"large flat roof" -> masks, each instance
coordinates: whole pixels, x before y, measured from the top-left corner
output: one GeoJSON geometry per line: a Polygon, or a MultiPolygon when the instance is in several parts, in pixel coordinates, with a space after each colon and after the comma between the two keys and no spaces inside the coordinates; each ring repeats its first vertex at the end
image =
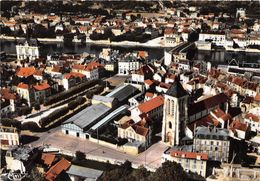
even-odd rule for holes
{"type": "Polygon", "coordinates": [[[78,166],[76,165],[71,165],[71,167],[66,172],[71,175],[85,177],[83,178],[87,178],[87,180],[95,180],[99,177],[100,177],[103,172],[103,171],[98,170],[90,168],[78,166]]]}
{"type": "Polygon", "coordinates": [[[83,129],[88,126],[92,124],[98,119],[109,112],[112,109],[108,107],[101,103],[99,104],[92,105],[83,110],[70,118],[66,121],[65,120],[64,124],[71,123],[73,123],[83,129]]]}
{"type": "Polygon", "coordinates": [[[90,128],[92,129],[90,130],[95,130],[101,126],[105,124],[113,119],[124,111],[128,109],[129,107],[128,105],[124,105],[120,107],[115,110],[109,114],[96,124],[90,128]]]}
{"type": "Polygon", "coordinates": [[[113,90],[113,91],[106,95],[106,97],[110,97],[117,98],[118,101],[120,102],[124,100],[129,98],[132,95],[139,92],[139,90],[135,87],[131,85],[124,85],[122,86],[121,86],[113,90]]]}

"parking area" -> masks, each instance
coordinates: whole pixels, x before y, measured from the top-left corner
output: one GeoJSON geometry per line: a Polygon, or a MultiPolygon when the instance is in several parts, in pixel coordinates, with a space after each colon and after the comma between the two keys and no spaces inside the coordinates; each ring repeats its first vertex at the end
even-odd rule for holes
{"type": "Polygon", "coordinates": [[[34,137],[33,141],[26,144],[31,144],[32,146],[36,146],[49,145],[52,147],[63,150],[67,152],[75,153],[76,151],[80,151],[85,153],[87,157],[91,157],[91,156],[95,157],[108,158],[116,160],[119,162],[123,162],[128,160],[135,164],[145,165],[151,168],[158,168],[161,164],[161,159],[163,151],[168,147],[163,143],[159,142],[153,145],[144,152],[136,156],[134,155],[130,155],[120,151],[94,143],[88,140],[78,138],[66,135],[60,132],[60,127],[58,127],[53,129],[48,132],[39,133],[35,133],[23,132],[24,135],[34,137]]]}

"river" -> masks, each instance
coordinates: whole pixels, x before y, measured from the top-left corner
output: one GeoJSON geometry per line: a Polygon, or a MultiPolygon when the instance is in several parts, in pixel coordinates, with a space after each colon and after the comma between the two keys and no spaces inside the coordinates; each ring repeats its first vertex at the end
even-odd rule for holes
{"type": "MultiPolygon", "coordinates": [[[[210,51],[198,50],[195,56],[195,60],[209,60],[214,64],[227,64],[228,60],[230,60],[234,58],[240,61],[244,61],[250,63],[260,63],[260,53],[244,52],[231,52],[223,50],[219,51],[210,51]]],[[[50,53],[56,52],[63,53],[69,53],[71,52],[79,54],[85,52],[97,55],[102,51],[102,48],[109,47],[104,45],[84,44],[73,44],[53,43],[49,43],[47,44],[42,44],[41,53],[44,56],[50,53]]],[[[138,50],[142,50],[147,51],[149,55],[148,59],[161,59],[164,55],[164,48],[158,47],[159,48],[141,47],[128,47],[110,46],[111,48],[116,49],[123,53],[126,52],[138,50]]],[[[17,44],[13,41],[0,40],[1,50],[9,54],[15,54],[16,52],[15,45],[17,44]]]]}

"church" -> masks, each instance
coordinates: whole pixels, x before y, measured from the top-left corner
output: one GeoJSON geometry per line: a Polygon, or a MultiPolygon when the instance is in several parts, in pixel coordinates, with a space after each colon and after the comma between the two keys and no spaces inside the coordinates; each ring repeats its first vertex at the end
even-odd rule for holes
{"type": "Polygon", "coordinates": [[[171,86],[166,93],[164,99],[163,117],[162,132],[162,141],[171,145],[179,145],[182,138],[185,137],[185,129],[188,118],[188,99],[189,95],[188,94],[183,87],[178,79],[175,79],[175,80],[171,86]]]}

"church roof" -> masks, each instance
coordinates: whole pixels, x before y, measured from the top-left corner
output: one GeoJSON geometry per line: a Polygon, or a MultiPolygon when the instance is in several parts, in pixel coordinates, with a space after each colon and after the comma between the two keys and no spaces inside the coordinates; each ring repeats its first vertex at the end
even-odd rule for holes
{"type": "Polygon", "coordinates": [[[183,97],[183,96],[187,95],[187,93],[184,89],[180,82],[178,81],[180,80],[175,79],[175,80],[171,86],[167,91],[166,94],[177,98],[183,97]]]}

